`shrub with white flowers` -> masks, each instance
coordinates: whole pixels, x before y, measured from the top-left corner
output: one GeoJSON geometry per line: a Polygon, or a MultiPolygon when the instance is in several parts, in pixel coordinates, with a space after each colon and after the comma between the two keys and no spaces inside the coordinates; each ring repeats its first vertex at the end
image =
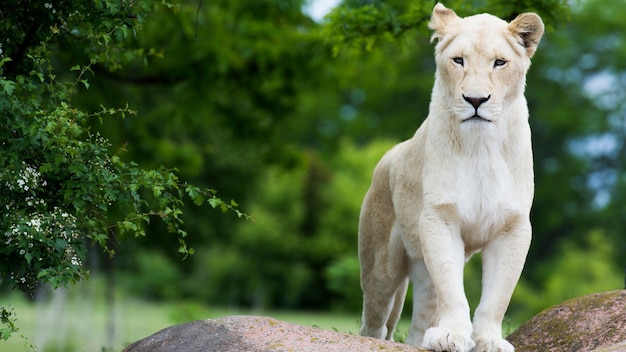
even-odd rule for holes
{"type": "MultiPolygon", "coordinates": [[[[227,203],[218,198],[214,190],[200,188],[181,181],[172,169],[145,170],[130,162],[125,162],[109,149],[109,142],[89,129],[90,122],[95,119],[123,117],[136,113],[127,107],[117,108],[102,107],[100,111],[84,112],[72,105],[71,98],[79,86],[88,90],[89,84],[85,77],[93,65],[100,64],[112,69],[142,55],[144,51],[131,51],[124,48],[124,40],[138,29],[149,12],[156,6],[172,6],[164,1],[141,0],[120,2],[116,0],[51,2],[47,1],[30,1],[27,6],[17,0],[7,0],[0,4],[1,19],[0,24],[0,283],[29,293],[40,282],[47,282],[55,286],[70,284],[87,277],[88,273],[83,264],[87,246],[96,244],[113,256],[113,251],[106,246],[109,236],[143,236],[145,225],[153,218],[160,218],[179,241],[179,250],[184,256],[193,252],[185,243],[186,233],[182,227],[181,210],[185,198],[198,205],[207,204],[223,211],[232,210],[239,216],[247,216],[237,210],[234,202],[227,203]],[[59,72],[52,59],[54,53],[60,51],[60,44],[82,49],[89,62],[59,72]],[[109,210],[125,215],[121,218],[112,218],[109,210]]],[[[0,338],[6,339],[17,330],[14,311],[0,304],[0,338]]]]}

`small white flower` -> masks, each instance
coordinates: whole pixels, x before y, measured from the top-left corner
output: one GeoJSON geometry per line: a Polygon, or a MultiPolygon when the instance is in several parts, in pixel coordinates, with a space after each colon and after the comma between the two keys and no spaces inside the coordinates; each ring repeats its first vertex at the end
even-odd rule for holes
{"type": "Polygon", "coordinates": [[[72,265],[79,266],[81,265],[81,262],[79,258],[75,256],[72,256],[71,261],[72,265]]]}

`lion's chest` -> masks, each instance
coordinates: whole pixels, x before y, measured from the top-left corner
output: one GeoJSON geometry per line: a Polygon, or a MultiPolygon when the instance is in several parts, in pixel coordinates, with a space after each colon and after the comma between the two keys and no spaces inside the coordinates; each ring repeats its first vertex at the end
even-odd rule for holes
{"type": "Polygon", "coordinates": [[[501,153],[492,150],[476,151],[470,155],[461,155],[444,163],[440,163],[424,170],[424,190],[431,196],[425,197],[425,202],[432,203],[426,205],[450,204],[454,205],[457,211],[461,234],[467,242],[482,242],[486,241],[495,234],[510,215],[517,212],[523,206],[519,203],[520,197],[516,184],[516,176],[501,153]]]}
{"type": "Polygon", "coordinates": [[[485,210],[497,208],[505,199],[512,195],[510,193],[512,189],[513,175],[507,163],[501,153],[495,152],[486,152],[484,151],[470,157],[461,157],[455,162],[456,166],[451,170],[450,177],[453,177],[452,183],[454,184],[457,196],[457,201],[460,206],[466,205],[466,213],[472,213],[470,209],[485,209],[485,210]]]}

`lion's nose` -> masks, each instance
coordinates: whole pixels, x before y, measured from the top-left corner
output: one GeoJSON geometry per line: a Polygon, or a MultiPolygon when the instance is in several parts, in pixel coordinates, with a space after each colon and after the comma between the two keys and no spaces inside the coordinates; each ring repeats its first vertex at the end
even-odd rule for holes
{"type": "Polygon", "coordinates": [[[463,96],[464,100],[468,102],[476,109],[478,109],[479,106],[490,99],[490,95],[486,97],[477,98],[473,97],[468,97],[464,95],[463,96]]]}

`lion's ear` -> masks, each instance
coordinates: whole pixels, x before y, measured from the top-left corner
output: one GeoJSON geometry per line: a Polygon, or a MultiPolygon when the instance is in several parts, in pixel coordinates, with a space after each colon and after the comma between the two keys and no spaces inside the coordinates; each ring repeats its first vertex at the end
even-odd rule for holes
{"type": "Polygon", "coordinates": [[[544,32],[544,25],[540,17],[534,13],[523,13],[516,17],[509,25],[509,30],[520,38],[520,43],[526,50],[528,57],[532,57],[534,54],[544,32]]]}
{"type": "Polygon", "coordinates": [[[445,35],[449,28],[455,26],[461,19],[453,10],[446,8],[442,3],[437,3],[434,8],[429,25],[429,29],[433,30],[434,32],[430,40],[433,41],[436,39],[441,39],[445,35]]]}

